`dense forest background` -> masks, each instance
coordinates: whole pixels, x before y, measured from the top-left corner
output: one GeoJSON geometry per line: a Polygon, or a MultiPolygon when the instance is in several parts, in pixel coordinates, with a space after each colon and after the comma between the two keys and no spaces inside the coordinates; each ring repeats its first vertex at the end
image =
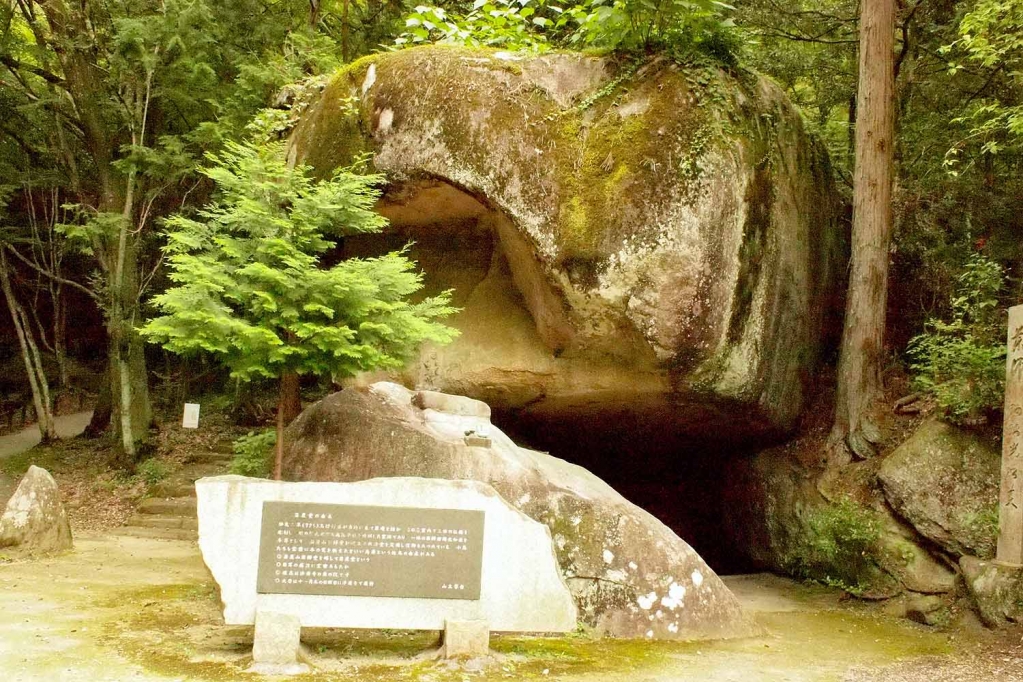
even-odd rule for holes
{"type": "MultiPolygon", "coordinates": [[[[672,59],[695,68],[737,73],[753,69],[777,79],[801,110],[808,128],[825,141],[851,217],[857,119],[860,7],[853,0],[744,0],[732,6],[711,0],[591,0],[575,5],[542,0],[475,0],[423,5],[389,0],[79,0],[5,0],[0,10],[0,183],[4,205],[0,265],[10,319],[0,330],[0,393],[27,395],[23,354],[41,368],[35,378],[58,393],[76,388],[76,365],[107,376],[84,387],[107,394],[95,431],[110,425],[131,457],[151,424],[150,378],[172,387],[175,401],[186,391],[187,378],[209,371],[201,358],[182,362],[145,345],[137,330],[153,312],[149,301],[169,285],[163,261],[165,218],[194,211],[209,199],[214,186],[200,170],[207,156],[234,142],[265,143],[280,139],[334,69],[370,53],[437,41],[514,50],[580,49],[613,54],[624,66],[646,59],[672,59]]],[[[895,112],[893,217],[884,373],[909,375],[919,391],[931,393],[951,418],[965,423],[999,419],[1006,305],[1020,300],[1023,259],[1023,0],[904,0],[895,11],[895,112]]]]}

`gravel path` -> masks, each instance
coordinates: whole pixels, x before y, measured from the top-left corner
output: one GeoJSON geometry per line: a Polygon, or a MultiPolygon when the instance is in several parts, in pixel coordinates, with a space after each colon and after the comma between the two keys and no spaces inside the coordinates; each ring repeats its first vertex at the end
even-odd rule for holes
{"type": "MultiPolygon", "coordinates": [[[[767,575],[731,577],[726,580],[744,605],[764,627],[764,635],[750,639],[692,644],[640,643],[572,637],[543,640],[498,636],[493,644],[500,653],[474,667],[456,667],[430,660],[431,643],[403,633],[365,634],[322,631],[307,632],[308,655],[318,672],[293,679],[297,682],[488,682],[561,680],[571,682],[1023,682],[1019,637],[954,637],[881,614],[875,606],[841,599],[838,593],[767,575]],[[403,639],[414,644],[395,647],[403,639]]],[[[209,682],[246,679],[252,628],[223,626],[216,592],[194,543],[84,534],[76,538],[75,552],[42,561],[0,565],[0,669],[3,682],[158,682],[202,680],[209,682]]]]}
{"type": "MultiPolygon", "coordinates": [[[[39,429],[35,424],[13,434],[0,436],[0,458],[16,455],[35,447],[40,441],[39,429]]],[[[55,417],[55,424],[58,437],[65,438],[80,435],[89,423],[93,411],[85,411],[77,413],[55,417]]]]}
{"type": "Polygon", "coordinates": [[[1001,641],[960,651],[956,655],[943,657],[929,657],[874,669],[852,670],[842,682],[1023,682],[1023,645],[1019,640],[1019,636],[1007,634],[1001,641]]]}

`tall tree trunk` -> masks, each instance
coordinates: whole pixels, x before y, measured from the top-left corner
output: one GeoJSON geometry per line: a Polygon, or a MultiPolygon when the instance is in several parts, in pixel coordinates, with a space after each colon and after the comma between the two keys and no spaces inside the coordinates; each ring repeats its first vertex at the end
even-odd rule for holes
{"type": "Polygon", "coordinates": [[[855,167],[856,132],[857,112],[857,104],[856,97],[854,96],[849,99],[848,106],[847,131],[847,159],[851,168],[855,167]]]}
{"type": "MultiPolygon", "coordinates": [[[[126,140],[123,130],[110,126],[105,113],[111,102],[111,93],[105,90],[106,73],[97,59],[93,44],[82,38],[94,34],[86,4],[61,0],[48,0],[40,4],[50,33],[49,45],[57,55],[65,82],[63,86],[73,101],[80,125],[83,144],[92,162],[93,174],[98,190],[98,210],[102,213],[120,213],[123,219],[116,236],[98,238],[94,246],[104,272],[109,293],[105,311],[107,318],[109,375],[113,412],[111,422],[129,463],[134,463],[140,442],[146,439],[152,418],[145,365],[144,344],[134,328],[140,320],[138,257],[138,237],[135,233],[134,174],[130,171],[125,179],[113,165],[126,140]]],[[[149,100],[139,107],[140,92],[127,99],[134,102],[139,139],[132,130],[132,143],[144,139],[145,131],[143,114],[149,100]]]]}
{"type": "Polygon", "coordinates": [[[130,235],[124,235],[119,248],[123,248],[123,256],[116,259],[118,271],[110,272],[111,283],[117,285],[111,291],[111,302],[107,315],[107,328],[109,339],[109,365],[113,424],[118,441],[122,447],[128,464],[133,464],[138,457],[138,447],[147,440],[152,418],[144,351],[144,342],[136,330],[140,317],[138,298],[138,276],[136,246],[130,235]]]}
{"type": "Polygon", "coordinates": [[[864,457],[874,454],[874,447],[880,440],[879,424],[872,418],[872,410],[882,392],[882,368],[888,285],[889,250],[892,236],[892,209],[891,204],[893,169],[894,106],[894,56],[895,0],[862,0],[860,27],[859,72],[854,183],[851,271],[839,365],[834,425],[831,436],[830,458],[833,463],[848,462],[851,452],[864,457]]]}
{"type": "Polygon", "coordinates": [[[34,339],[31,325],[28,316],[16,299],[11,285],[6,253],[0,248],[0,287],[3,291],[18,339],[27,376],[29,380],[41,441],[47,442],[56,438],[55,423],[53,418],[52,399],[49,392],[49,386],[42,363],[42,358],[34,339]]]}
{"type": "Polygon", "coordinates": [[[284,429],[289,424],[301,413],[300,378],[298,374],[289,372],[282,375],[280,380],[276,422],[276,441],[274,474],[274,480],[281,480],[281,475],[284,441],[284,429]]]}

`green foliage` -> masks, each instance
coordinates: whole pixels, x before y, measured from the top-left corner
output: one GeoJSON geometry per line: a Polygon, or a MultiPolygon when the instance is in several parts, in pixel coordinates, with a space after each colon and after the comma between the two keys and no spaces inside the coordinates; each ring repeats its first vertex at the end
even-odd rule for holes
{"type": "Polygon", "coordinates": [[[446,43],[477,47],[498,47],[513,50],[543,51],[549,47],[545,28],[554,27],[564,14],[543,0],[475,0],[470,11],[463,14],[448,11],[438,6],[417,6],[405,19],[405,31],[394,40],[396,47],[430,43],[446,43]]]}
{"type": "Polygon", "coordinates": [[[572,45],[630,51],[643,50],[660,47],[686,54],[706,53],[729,61],[735,45],[726,31],[734,25],[724,14],[731,6],[716,0],[592,0],[567,11],[579,27],[569,40],[572,45]]]}
{"type": "Polygon", "coordinates": [[[1004,392],[1006,319],[999,299],[1005,285],[1005,275],[1001,265],[977,253],[970,259],[965,270],[958,278],[956,292],[951,301],[951,319],[947,321],[934,318],[927,321],[924,332],[911,340],[908,351],[914,376],[914,385],[933,396],[949,420],[955,423],[968,423],[1001,408],[1004,392]]]}
{"type": "Polygon", "coordinates": [[[499,47],[512,50],[542,51],[554,47],[590,48],[626,52],[641,52],[656,49],[662,50],[683,61],[708,56],[731,65],[739,42],[730,30],[733,23],[723,15],[732,7],[716,0],[587,0],[577,5],[565,5],[547,0],[476,0],[467,13],[450,12],[438,6],[419,6],[406,17],[406,30],[394,41],[397,46],[439,42],[473,46],[499,47]]]}
{"type": "Polygon", "coordinates": [[[880,542],[883,530],[883,523],[879,515],[850,499],[846,498],[838,502],[806,511],[803,516],[804,527],[799,539],[799,543],[790,554],[786,563],[788,569],[797,575],[842,589],[854,595],[861,595],[868,591],[879,572],[880,542]]]}
{"type": "Polygon", "coordinates": [[[949,71],[954,74],[972,66],[987,71],[993,80],[999,78],[1003,87],[986,93],[981,97],[971,97],[966,104],[966,112],[955,118],[954,122],[968,124],[968,135],[949,150],[945,162],[953,173],[957,173],[964,148],[970,145],[979,146],[981,154],[996,155],[1012,148],[1017,152],[1023,151],[1023,106],[1020,102],[1018,94],[1023,86],[1023,0],[980,0],[963,17],[958,26],[958,39],[943,49],[954,56],[949,71]]]}
{"type": "Polygon", "coordinates": [[[149,340],[179,354],[204,351],[220,356],[236,379],[273,378],[287,373],[346,376],[362,370],[400,368],[423,341],[448,342],[456,332],[436,320],[453,312],[448,293],[414,302],[409,299],[422,287],[422,279],[402,252],[376,258],[347,260],[328,268],[321,267],[320,257],[335,245],[330,236],[380,231],[386,220],[373,210],[382,178],[343,168],[321,183],[311,180],[308,167],[289,168],[283,157],[283,145],[254,146],[228,143],[223,153],[209,156],[213,164],[202,172],[217,184],[219,196],[194,219],[180,214],[168,220],[166,256],[174,286],[153,299],[160,314],[141,330],[149,340]]]}
{"type": "Polygon", "coordinates": [[[140,477],[149,487],[165,479],[171,473],[171,468],[169,464],[156,458],[150,458],[140,462],[136,469],[136,475],[140,477]]]}
{"type": "Polygon", "coordinates": [[[267,429],[259,432],[251,431],[233,442],[233,449],[234,455],[230,467],[230,473],[238,475],[261,478],[268,478],[272,469],[276,433],[274,429],[267,429]]]}

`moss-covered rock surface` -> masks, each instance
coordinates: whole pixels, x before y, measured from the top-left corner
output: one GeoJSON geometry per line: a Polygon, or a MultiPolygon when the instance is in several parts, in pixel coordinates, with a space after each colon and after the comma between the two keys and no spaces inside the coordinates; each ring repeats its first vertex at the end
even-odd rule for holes
{"type": "Polygon", "coordinates": [[[747,72],[735,77],[710,68],[685,68],[664,59],[625,63],[567,52],[531,57],[449,47],[428,47],[370,56],[341,70],[301,119],[292,137],[290,156],[325,174],[367,152],[392,182],[390,200],[401,202],[422,183],[442,181],[472,196],[496,216],[492,228],[543,357],[517,365],[515,349],[487,354],[487,363],[501,371],[466,379],[471,334],[434,360],[428,378],[435,387],[508,402],[494,407],[535,408],[545,402],[562,411],[604,400],[662,412],[679,427],[701,435],[727,424],[732,434],[778,433],[791,427],[803,403],[803,382],[817,360],[823,324],[842,266],[843,241],[829,162],[777,85],[747,72]],[[492,385],[530,382],[531,391],[494,391],[492,385]]]}

